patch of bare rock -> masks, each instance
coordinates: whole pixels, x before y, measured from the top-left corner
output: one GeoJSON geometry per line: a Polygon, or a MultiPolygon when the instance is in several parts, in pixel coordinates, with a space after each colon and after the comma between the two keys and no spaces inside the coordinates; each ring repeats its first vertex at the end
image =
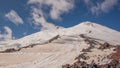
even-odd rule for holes
{"type": "Polygon", "coordinates": [[[75,60],[77,60],[77,61],[71,64],[68,64],[62,65],[62,68],[120,68],[120,45],[114,46],[113,46],[106,42],[99,47],[99,48],[97,49],[102,51],[107,49],[114,48],[114,50],[115,52],[107,56],[107,58],[111,60],[109,63],[103,64],[99,64],[94,62],[94,60],[91,61],[91,63],[87,63],[87,62],[81,60],[81,59],[86,60],[87,60],[91,57],[85,55],[89,52],[90,54],[91,50],[92,49],[96,48],[91,45],[95,44],[95,41],[92,41],[88,39],[87,42],[89,42],[89,44],[93,47],[88,47],[87,49],[83,49],[82,51],[83,53],[76,57],[75,60]]]}

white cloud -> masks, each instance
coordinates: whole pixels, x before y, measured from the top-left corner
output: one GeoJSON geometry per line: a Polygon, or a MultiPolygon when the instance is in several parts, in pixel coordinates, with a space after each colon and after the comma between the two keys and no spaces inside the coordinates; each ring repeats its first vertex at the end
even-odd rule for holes
{"type": "Polygon", "coordinates": [[[51,8],[49,14],[50,15],[52,19],[57,20],[57,19],[61,19],[61,15],[64,13],[69,12],[74,6],[73,0],[29,0],[28,3],[29,4],[35,4],[41,8],[42,6],[43,8],[45,4],[46,5],[50,7],[51,8]]]}
{"type": "Polygon", "coordinates": [[[22,19],[18,14],[16,14],[18,13],[13,10],[10,11],[10,12],[5,15],[5,17],[6,17],[12,22],[17,25],[19,24],[23,24],[24,23],[22,19]]]}
{"type": "Polygon", "coordinates": [[[4,28],[5,32],[4,34],[0,34],[0,40],[3,40],[1,41],[5,40],[9,40],[13,39],[12,35],[12,31],[9,27],[5,26],[4,28]]]}
{"type": "Polygon", "coordinates": [[[89,7],[92,13],[97,15],[103,12],[105,13],[111,10],[114,6],[118,4],[118,0],[103,0],[102,2],[98,2],[94,3],[93,2],[92,0],[84,0],[85,4],[89,7]]]}
{"type": "Polygon", "coordinates": [[[105,0],[101,5],[101,10],[105,12],[106,12],[113,8],[118,2],[118,0],[105,0]]]}
{"type": "Polygon", "coordinates": [[[41,25],[43,30],[44,29],[48,29],[52,30],[56,29],[56,26],[54,24],[47,22],[46,17],[49,17],[53,19],[54,20],[61,20],[61,15],[70,11],[74,6],[73,0],[29,0],[28,3],[29,6],[31,3],[31,9],[32,13],[31,11],[32,19],[32,21],[34,22],[32,22],[37,28],[42,28],[40,27],[41,25]],[[46,10],[49,12],[46,13],[43,9],[43,8],[47,8],[45,7],[50,7],[46,10]]]}
{"type": "Polygon", "coordinates": [[[51,23],[47,22],[44,16],[42,11],[36,8],[32,8],[32,13],[31,14],[33,18],[32,17],[33,23],[34,23],[36,27],[37,26],[40,28],[39,26],[42,26],[42,29],[47,29],[52,30],[56,29],[55,25],[54,25],[51,23]]]}

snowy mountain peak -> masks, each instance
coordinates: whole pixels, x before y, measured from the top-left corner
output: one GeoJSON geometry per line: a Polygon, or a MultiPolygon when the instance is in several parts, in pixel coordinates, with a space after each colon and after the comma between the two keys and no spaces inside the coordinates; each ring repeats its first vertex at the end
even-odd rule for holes
{"type": "MultiPolygon", "coordinates": [[[[45,30],[29,35],[24,37],[20,39],[2,42],[0,42],[0,54],[2,58],[1,57],[0,60],[3,60],[2,65],[5,67],[1,67],[0,68],[10,68],[12,67],[11,66],[6,67],[7,66],[3,64],[11,63],[12,62],[7,62],[10,61],[14,62],[16,65],[15,67],[14,64],[12,68],[23,68],[21,67],[28,68],[62,68],[59,66],[63,65],[63,67],[64,68],[69,68],[64,66],[67,66],[63,64],[68,64],[68,62],[73,63],[73,62],[77,63],[76,59],[77,60],[82,62],[83,61],[87,63],[93,65],[90,63],[94,61],[97,64],[103,65],[109,62],[111,62],[111,59],[107,58],[108,57],[112,55],[113,56],[112,58],[116,57],[117,56],[119,60],[120,55],[116,55],[119,54],[120,47],[116,48],[118,47],[116,46],[120,44],[120,32],[113,30],[109,28],[95,23],[89,22],[83,22],[75,26],[68,28],[63,28],[58,26],[56,30],[45,30]],[[6,60],[6,56],[7,56],[8,60],[8,61],[5,61],[4,60],[6,60]],[[17,58],[17,62],[16,62],[16,60],[12,60],[17,58]],[[21,62],[21,59],[25,60],[24,61],[21,62]],[[16,64],[19,62],[20,59],[20,64],[16,64]],[[2,57],[2,55],[5,55],[5,58],[4,56],[2,57]],[[11,52],[15,52],[16,53],[11,53],[11,52]],[[7,55],[4,54],[2,53],[6,53],[7,55]],[[116,52],[114,51],[115,49],[116,51],[116,52]],[[25,59],[30,59],[28,60],[25,59]],[[12,55],[12,57],[10,56],[12,55]],[[12,59],[10,58],[14,58],[12,59]],[[32,61],[33,60],[35,61],[32,61]]],[[[0,64],[1,66],[1,62],[0,64]]],[[[74,66],[73,64],[72,66],[74,66]]]]}
{"type": "Polygon", "coordinates": [[[88,21],[87,21],[85,22],[80,23],[80,25],[90,26],[94,26],[96,24],[88,21]]]}
{"type": "Polygon", "coordinates": [[[20,39],[4,42],[0,42],[0,47],[1,49],[5,47],[5,48],[10,47],[18,47],[16,46],[22,47],[31,45],[35,44],[39,44],[37,43],[41,44],[50,41],[48,40],[52,40],[52,39],[57,37],[59,36],[63,37],[61,36],[78,36],[82,34],[83,34],[89,37],[102,40],[102,41],[111,43],[112,44],[120,44],[120,32],[113,30],[109,28],[95,23],[90,22],[86,21],[88,22],[83,22],[75,26],[68,28],[57,27],[59,28],[55,30],[45,30],[29,35],[24,37],[20,39]]]}

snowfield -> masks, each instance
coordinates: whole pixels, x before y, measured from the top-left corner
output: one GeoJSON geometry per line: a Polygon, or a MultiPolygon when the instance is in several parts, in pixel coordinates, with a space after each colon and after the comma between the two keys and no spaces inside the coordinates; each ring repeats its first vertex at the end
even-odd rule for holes
{"type": "Polygon", "coordinates": [[[80,59],[80,60],[85,61],[90,64],[93,59],[97,64],[105,64],[110,62],[111,60],[107,58],[105,58],[106,57],[111,54],[115,52],[114,49],[114,48],[103,50],[98,49],[101,43],[102,44],[104,44],[106,42],[114,46],[120,45],[120,32],[116,31],[101,25],[94,23],[88,22],[84,22],[82,23],[77,25],[69,28],[57,28],[53,30],[46,30],[35,33],[24,37],[16,40],[5,41],[1,41],[0,44],[0,52],[3,52],[7,50],[12,48],[16,50],[19,49],[20,49],[19,51],[3,53],[0,53],[0,68],[60,68],[65,64],[71,64],[75,62],[76,61],[75,58],[79,55],[83,53],[82,49],[86,49],[93,46],[93,45],[89,44],[84,40],[89,39],[93,41],[94,41],[98,42],[94,44],[94,47],[95,48],[91,49],[91,52],[87,52],[86,56],[89,56],[89,59],[85,60],[84,59],[80,59]],[[100,58],[100,61],[98,61],[98,58],[100,58]],[[28,47],[31,46],[32,44],[32,47],[28,47]],[[103,58],[105,59],[103,60],[102,60],[103,58]],[[83,38],[82,36],[83,34],[83,38]],[[98,44],[99,42],[100,44],[98,44]]]}

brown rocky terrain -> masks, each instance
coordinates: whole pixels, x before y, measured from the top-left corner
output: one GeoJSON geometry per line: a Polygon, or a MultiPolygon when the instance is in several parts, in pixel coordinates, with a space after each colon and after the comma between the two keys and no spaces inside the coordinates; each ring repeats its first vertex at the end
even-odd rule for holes
{"type": "Polygon", "coordinates": [[[107,56],[107,58],[111,59],[111,61],[109,63],[100,65],[100,64],[95,63],[93,59],[93,61],[90,61],[92,62],[88,64],[87,62],[79,60],[81,59],[81,58],[85,60],[87,60],[87,58],[90,58],[84,55],[88,53],[86,52],[91,52],[91,48],[89,46],[87,49],[83,49],[82,52],[85,52],[79,55],[79,56],[74,59],[77,61],[72,64],[68,64],[62,65],[62,68],[120,68],[120,46],[119,45],[115,46],[113,46],[108,43],[105,43],[99,47],[98,49],[102,50],[102,51],[106,49],[114,48],[114,50],[115,52],[107,56]]]}

